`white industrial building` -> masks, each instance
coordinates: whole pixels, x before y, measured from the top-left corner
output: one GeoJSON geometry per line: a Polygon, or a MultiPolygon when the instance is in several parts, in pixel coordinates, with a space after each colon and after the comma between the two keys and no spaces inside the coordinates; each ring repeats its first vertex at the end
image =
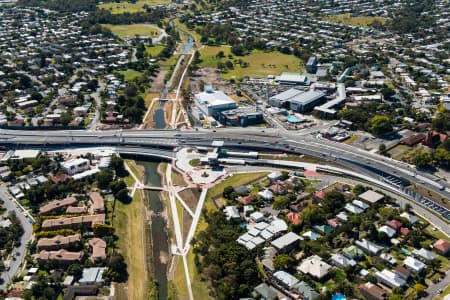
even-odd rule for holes
{"type": "Polygon", "coordinates": [[[72,175],[85,171],[89,169],[89,161],[88,159],[80,158],[76,158],[78,159],[74,159],[61,163],[61,167],[68,175],[72,175]]]}
{"type": "Polygon", "coordinates": [[[198,108],[200,113],[206,116],[217,116],[220,112],[237,108],[238,106],[236,102],[224,93],[221,91],[215,91],[211,86],[207,86],[203,92],[194,95],[194,99],[195,103],[198,108]]]}

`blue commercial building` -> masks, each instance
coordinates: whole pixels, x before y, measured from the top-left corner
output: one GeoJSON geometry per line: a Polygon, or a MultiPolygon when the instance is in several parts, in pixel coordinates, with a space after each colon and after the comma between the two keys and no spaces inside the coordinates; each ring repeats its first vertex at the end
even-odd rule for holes
{"type": "Polygon", "coordinates": [[[317,71],[317,65],[318,61],[316,57],[314,56],[313,56],[309,58],[307,63],[306,65],[306,69],[308,73],[315,74],[317,71]]]}

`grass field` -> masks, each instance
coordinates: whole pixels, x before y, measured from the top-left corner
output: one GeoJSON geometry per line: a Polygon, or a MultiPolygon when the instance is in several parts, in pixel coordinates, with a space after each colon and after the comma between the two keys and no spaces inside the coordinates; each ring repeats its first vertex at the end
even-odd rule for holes
{"type": "Polygon", "coordinates": [[[139,171],[136,162],[132,160],[125,160],[125,162],[128,166],[133,174],[140,180],[144,179],[143,178],[143,172],[139,171]]]}
{"type": "Polygon", "coordinates": [[[148,24],[138,24],[122,25],[102,24],[102,26],[109,29],[114,34],[120,37],[120,38],[135,37],[136,35],[140,36],[144,36],[157,37],[160,35],[160,30],[156,26],[148,24]]]}
{"type": "Polygon", "coordinates": [[[146,46],[146,53],[149,55],[154,58],[159,56],[162,51],[164,48],[164,46],[162,45],[156,45],[152,46],[146,46]]]}
{"type": "Polygon", "coordinates": [[[388,19],[386,18],[381,17],[365,16],[352,16],[348,13],[349,14],[342,14],[332,15],[326,16],[323,20],[330,22],[343,24],[347,25],[356,26],[366,27],[373,23],[373,22],[378,21],[382,24],[386,23],[388,19]]]}
{"type": "Polygon", "coordinates": [[[172,2],[169,0],[140,0],[135,3],[132,3],[125,1],[118,3],[114,2],[106,3],[104,3],[97,6],[101,9],[109,10],[112,14],[120,14],[128,12],[128,13],[145,12],[144,5],[151,6],[159,5],[164,4],[169,4],[172,2]]]}
{"type": "Polygon", "coordinates": [[[350,144],[355,141],[359,139],[361,137],[358,135],[354,134],[349,137],[351,138],[349,138],[342,143],[349,144],[350,144]]]}
{"type": "Polygon", "coordinates": [[[119,239],[117,244],[120,251],[124,257],[126,262],[129,275],[127,286],[128,293],[122,288],[116,289],[117,293],[117,299],[146,299],[148,288],[148,275],[146,271],[145,249],[142,237],[143,223],[143,211],[144,207],[140,192],[137,192],[130,204],[126,204],[116,201],[114,226],[119,239]]]}
{"type": "Polygon", "coordinates": [[[186,278],[183,263],[181,257],[176,257],[177,261],[176,266],[174,273],[173,283],[176,288],[178,299],[189,299],[189,295],[187,287],[186,278]]]}
{"type": "Polygon", "coordinates": [[[118,72],[124,76],[124,80],[128,82],[132,81],[136,78],[142,75],[142,73],[133,69],[128,69],[124,71],[120,71],[118,72]]]}
{"type": "Polygon", "coordinates": [[[217,197],[221,195],[225,187],[230,186],[236,187],[242,185],[248,184],[253,182],[266,176],[269,172],[259,172],[255,173],[249,173],[235,174],[223,181],[208,190],[205,203],[205,208],[211,208],[213,207],[211,199],[217,197]]]}
{"type": "Polygon", "coordinates": [[[283,54],[277,51],[267,52],[256,50],[252,51],[249,55],[243,56],[235,56],[231,59],[227,58],[230,53],[231,55],[231,48],[228,46],[205,46],[199,49],[201,61],[200,66],[207,67],[217,67],[218,62],[226,62],[227,60],[231,60],[234,64],[234,69],[230,70],[220,76],[226,79],[230,79],[234,78],[239,79],[247,76],[252,77],[266,77],[269,75],[277,75],[283,71],[294,72],[300,72],[304,71],[304,64],[300,59],[292,55],[283,54]],[[248,63],[248,67],[241,67],[241,65],[237,63],[241,59],[244,63],[248,63]],[[216,56],[220,51],[224,52],[225,58],[220,58],[216,56]]]}

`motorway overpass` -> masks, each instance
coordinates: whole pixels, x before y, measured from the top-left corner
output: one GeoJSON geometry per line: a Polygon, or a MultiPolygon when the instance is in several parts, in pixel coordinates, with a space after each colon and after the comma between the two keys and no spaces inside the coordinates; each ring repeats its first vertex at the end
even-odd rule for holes
{"type": "Polygon", "coordinates": [[[121,154],[135,156],[145,156],[163,159],[174,159],[174,150],[180,147],[187,146],[210,146],[213,140],[219,140],[224,141],[224,147],[230,149],[280,152],[302,154],[318,158],[324,161],[332,162],[352,171],[367,175],[395,186],[399,186],[405,183],[410,183],[421,186],[438,194],[445,199],[450,199],[450,188],[448,183],[430,174],[417,170],[411,165],[359,149],[351,146],[322,139],[310,133],[304,134],[297,132],[287,132],[274,129],[246,128],[180,131],[176,130],[141,130],[85,131],[36,131],[14,130],[0,130],[0,144],[12,147],[28,147],[41,148],[61,146],[115,146],[121,154]]]}

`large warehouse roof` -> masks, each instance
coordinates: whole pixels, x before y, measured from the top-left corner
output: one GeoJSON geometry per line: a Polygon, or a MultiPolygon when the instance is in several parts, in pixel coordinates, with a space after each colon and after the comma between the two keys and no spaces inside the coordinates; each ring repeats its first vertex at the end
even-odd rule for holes
{"type": "Polygon", "coordinates": [[[325,95],[323,92],[319,91],[307,91],[307,92],[299,94],[289,100],[289,101],[299,103],[305,105],[315,101],[325,96],[325,95]]]}

